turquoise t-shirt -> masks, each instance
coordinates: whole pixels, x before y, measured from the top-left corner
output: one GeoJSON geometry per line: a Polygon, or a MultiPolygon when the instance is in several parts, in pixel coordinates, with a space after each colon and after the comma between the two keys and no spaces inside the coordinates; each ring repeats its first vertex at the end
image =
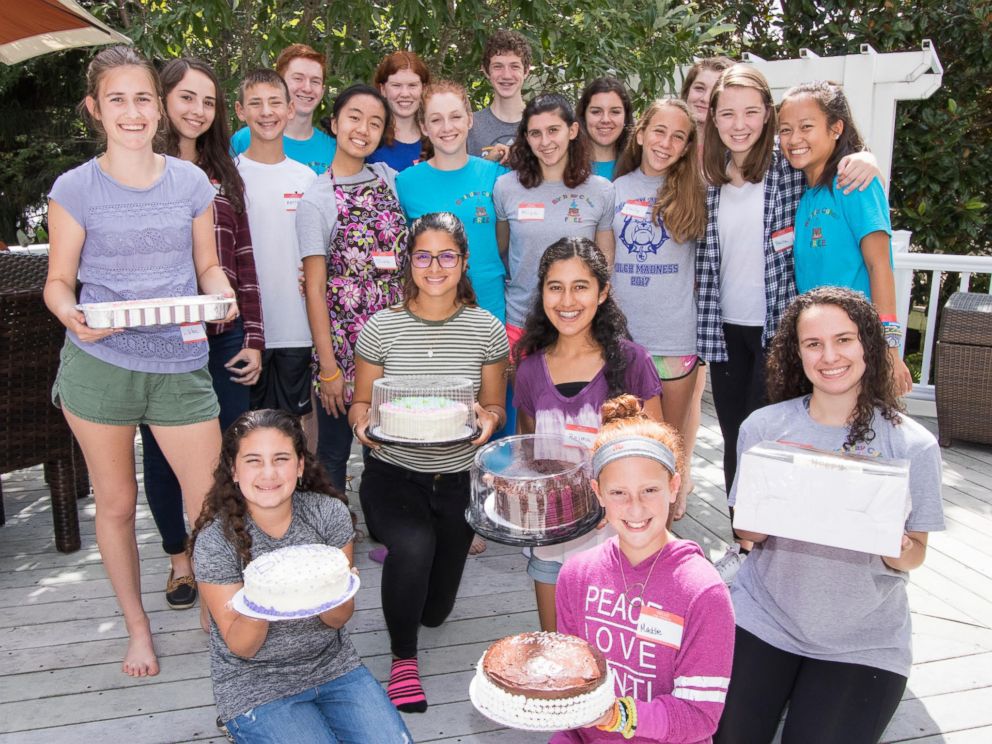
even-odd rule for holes
{"type": "MultiPolygon", "coordinates": [[[[330,166],[336,149],[336,141],[331,137],[321,130],[315,128],[311,137],[306,140],[298,140],[283,136],[283,143],[285,155],[289,158],[305,165],[319,175],[323,174],[330,166]]],[[[248,127],[242,127],[231,136],[231,147],[232,157],[237,155],[247,150],[250,144],[250,132],[248,127]]]]}
{"type": "MultiPolygon", "coordinates": [[[[877,177],[864,192],[856,190],[846,196],[835,182],[833,190],[822,186],[806,190],[799,203],[796,214],[794,255],[797,290],[801,293],[820,286],[838,286],[860,291],[870,300],[871,295],[868,271],[861,252],[860,242],[867,235],[879,231],[892,235],[888,201],[877,177]]],[[[888,257],[891,265],[891,243],[888,257]]]]}
{"type": "Polygon", "coordinates": [[[616,160],[612,160],[608,161],[591,161],[593,175],[597,175],[612,181],[614,180],[614,171],[616,164],[616,160]]]}
{"type": "Polygon", "coordinates": [[[481,306],[505,323],[505,301],[504,294],[505,268],[499,254],[495,231],[496,217],[493,200],[493,188],[497,178],[508,172],[503,166],[477,157],[469,157],[467,164],[458,170],[442,171],[425,162],[404,170],[395,178],[400,203],[409,221],[431,212],[448,211],[456,215],[465,226],[470,252],[469,275],[481,306]]]}

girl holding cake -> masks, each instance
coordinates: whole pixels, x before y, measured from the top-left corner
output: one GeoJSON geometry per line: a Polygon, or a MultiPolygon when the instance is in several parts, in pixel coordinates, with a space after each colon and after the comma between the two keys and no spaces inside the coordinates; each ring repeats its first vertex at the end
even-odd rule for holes
{"type": "MultiPolygon", "coordinates": [[[[522,359],[516,370],[514,404],[518,411],[518,431],[522,433],[555,434],[576,446],[591,447],[600,426],[600,407],[609,398],[628,392],[644,401],[646,415],[661,421],[661,384],[654,363],[644,348],[630,341],[626,320],[613,298],[609,279],[610,273],[604,254],[587,238],[562,238],[548,247],[541,258],[537,271],[539,292],[513,354],[522,359]]],[[[541,626],[545,631],[555,631],[555,582],[565,557],[596,544],[607,535],[596,531],[562,544],[531,549],[527,571],[534,580],[541,626]]]]}
{"type": "Polygon", "coordinates": [[[410,258],[403,271],[403,303],[376,313],[365,323],[355,348],[356,370],[355,398],[348,416],[358,440],[373,449],[366,462],[360,488],[361,507],[387,549],[382,576],[382,603],[393,655],[388,692],[396,707],[407,712],[424,712],[428,706],[419,677],[417,641],[419,626],[438,627],[451,612],[474,532],[464,518],[470,495],[470,468],[476,449],[505,423],[505,376],[509,350],[503,325],[490,313],[480,308],[467,275],[468,240],[461,222],[451,212],[425,214],[411,225],[410,258]],[[474,440],[446,445],[415,447],[388,444],[380,445],[366,437],[374,380],[385,377],[458,377],[471,379],[476,400],[475,411],[481,432],[474,440]]]}
{"type": "MultiPolygon", "coordinates": [[[[900,557],[892,558],[745,531],[740,534],[756,544],[732,586],[737,626],[733,671],[724,714],[715,740],[721,744],[760,744],[772,740],[787,705],[783,742],[877,742],[900,702],[911,666],[911,627],[906,588],[908,572],[924,563],[928,532],[944,529],[941,501],[941,457],[937,441],[928,431],[902,414],[891,380],[891,360],[877,311],[859,292],[825,286],[800,295],[785,312],[771,348],[768,366],[769,396],[773,404],[754,412],[743,424],[737,452],[742,453],[764,440],[783,440],[830,451],[908,461],[912,509],[906,521],[900,557]]],[[[729,502],[737,499],[736,483],[729,502]]]]}
{"type": "Polygon", "coordinates": [[[677,497],[685,461],[678,432],[646,415],[632,395],[624,395],[606,402],[602,408],[603,426],[593,445],[592,485],[617,536],[564,562],[557,587],[558,631],[582,637],[604,654],[615,684],[616,702],[601,718],[585,727],[557,733],[550,741],[554,744],[570,742],[710,742],[721,716],[732,664],[734,636],[734,618],[728,591],[696,542],[676,539],[667,529],[668,514],[677,497]]]}
{"type": "Polygon", "coordinates": [[[274,741],[411,742],[410,734],[381,687],[361,661],[344,626],[354,613],[354,599],[309,618],[273,622],[248,616],[233,609],[232,600],[245,584],[244,573],[250,561],[283,548],[318,544],[339,548],[351,562],[354,536],[353,520],[346,502],[306,448],[302,426],[297,418],[278,410],[258,410],[244,414],[225,432],[220,463],[191,540],[200,593],[210,613],[211,680],[220,718],[236,741],[249,744],[274,741]]]}

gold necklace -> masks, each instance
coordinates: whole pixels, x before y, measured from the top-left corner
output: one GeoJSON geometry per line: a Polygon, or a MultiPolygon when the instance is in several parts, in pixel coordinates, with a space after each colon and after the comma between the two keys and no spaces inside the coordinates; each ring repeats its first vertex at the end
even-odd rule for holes
{"type": "Polygon", "coordinates": [[[622,579],[624,583],[624,588],[623,595],[629,604],[635,599],[641,599],[646,587],[649,582],[654,569],[657,562],[664,549],[664,546],[659,550],[654,560],[644,581],[640,582],[636,582],[632,585],[628,586],[623,566],[623,555],[618,544],[618,550],[621,554],[619,561],[622,579]],[[628,596],[630,591],[634,588],[639,586],[640,590],[634,599],[628,596]]]}

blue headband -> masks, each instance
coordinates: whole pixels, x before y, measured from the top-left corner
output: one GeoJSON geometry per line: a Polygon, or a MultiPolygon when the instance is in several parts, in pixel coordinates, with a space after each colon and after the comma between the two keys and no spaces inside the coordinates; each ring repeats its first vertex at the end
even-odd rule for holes
{"type": "Polygon", "coordinates": [[[596,479],[604,467],[615,460],[631,457],[644,457],[660,463],[672,474],[676,473],[676,461],[674,453],[665,445],[654,439],[643,437],[627,437],[606,443],[597,449],[592,459],[592,470],[596,479]]]}

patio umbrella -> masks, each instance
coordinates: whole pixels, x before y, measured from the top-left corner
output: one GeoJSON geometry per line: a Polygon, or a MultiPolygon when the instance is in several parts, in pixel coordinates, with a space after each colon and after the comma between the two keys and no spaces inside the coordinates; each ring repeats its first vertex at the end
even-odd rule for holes
{"type": "Polygon", "coordinates": [[[1,0],[0,5],[0,61],[10,65],[35,56],[68,48],[116,43],[130,43],[129,39],[100,22],[72,0],[1,0]]]}

